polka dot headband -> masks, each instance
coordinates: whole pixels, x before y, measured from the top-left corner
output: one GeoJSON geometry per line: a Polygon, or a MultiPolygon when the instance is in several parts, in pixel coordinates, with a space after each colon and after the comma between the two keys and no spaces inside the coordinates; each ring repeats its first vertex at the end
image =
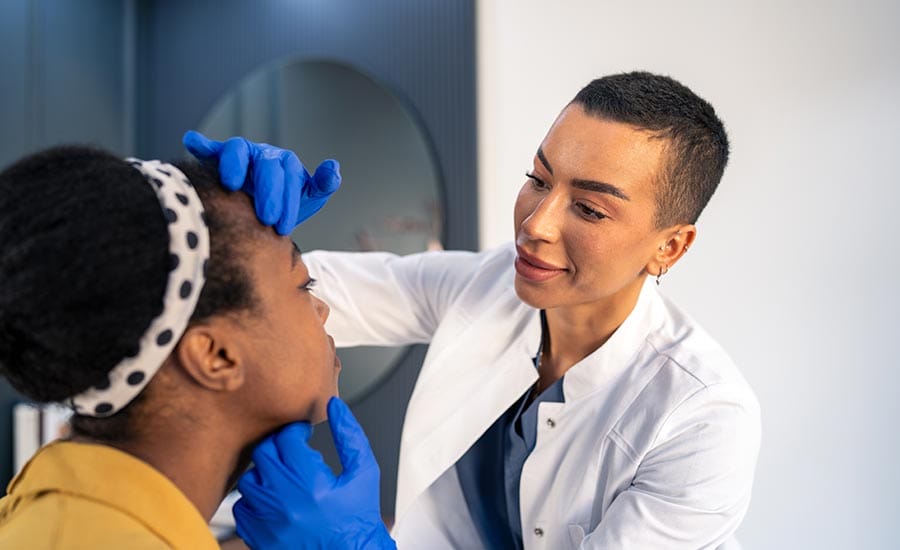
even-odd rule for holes
{"type": "Polygon", "coordinates": [[[129,158],[128,162],[143,174],[156,193],[168,226],[169,237],[170,269],[164,297],[163,312],[151,324],[140,340],[134,355],[125,358],[109,372],[108,381],[71,398],[70,404],[77,414],[98,417],[110,416],[122,409],[139,394],[162,365],[182,336],[194,311],[205,280],[206,263],[209,257],[209,236],[202,204],[197,194],[184,174],[174,166],[156,160],[146,161],[129,158]]]}

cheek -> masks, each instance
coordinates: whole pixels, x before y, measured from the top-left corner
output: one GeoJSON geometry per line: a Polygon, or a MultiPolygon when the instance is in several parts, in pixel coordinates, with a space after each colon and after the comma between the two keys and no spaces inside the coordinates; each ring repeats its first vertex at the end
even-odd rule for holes
{"type": "Polygon", "coordinates": [[[567,253],[576,267],[576,280],[583,285],[618,285],[622,278],[631,276],[635,270],[634,266],[642,261],[637,253],[638,247],[635,237],[627,231],[613,227],[611,223],[602,222],[598,223],[577,223],[569,225],[565,240],[567,253]]]}
{"type": "Polygon", "coordinates": [[[285,304],[272,324],[273,331],[268,354],[285,372],[286,380],[293,380],[294,383],[319,377],[318,372],[324,354],[323,347],[327,345],[327,339],[324,333],[324,329],[318,322],[319,318],[313,309],[302,303],[285,304]]]}
{"type": "Polygon", "coordinates": [[[627,235],[605,235],[584,234],[570,241],[571,256],[580,273],[578,280],[581,286],[604,288],[618,287],[625,284],[640,273],[646,261],[643,245],[627,235]]]}
{"type": "Polygon", "coordinates": [[[567,255],[576,267],[576,273],[583,278],[589,277],[598,272],[603,271],[604,267],[610,260],[611,251],[609,244],[601,237],[592,232],[570,231],[567,236],[566,243],[567,255]]]}
{"type": "Polygon", "coordinates": [[[317,322],[318,316],[307,320],[302,329],[293,337],[298,339],[298,351],[302,353],[304,369],[309,379],[318,379],[330,377],[333,364],[333,356],[330,341],[323,326],[317,322]]]}

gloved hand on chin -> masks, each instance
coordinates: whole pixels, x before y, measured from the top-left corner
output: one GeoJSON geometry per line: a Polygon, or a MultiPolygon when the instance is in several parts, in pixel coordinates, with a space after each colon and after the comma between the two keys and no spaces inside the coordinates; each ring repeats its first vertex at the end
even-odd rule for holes
{"type": "Polygon", "coordinates": [[[364,433],[347,406],[335,396],[328,403],[328,414],[332,435],[343,469],[341,476],[335,476],[320,454],[307,445],[313,428],[307,423],[294,423],[264,440],[253,452],[254,466],[239,479],[238,488],[242,496],[233,508],[238,534],[251,549],[337,549],[396,550],[396,545],[381,519],[379,492],[380,470],[364,433]]]}
{"type": "Polygon", "coordinates": [[[293,152],[263,143],[255,143],[240,137],[233,137],[223,142],[211,140],[198,132],[191,130],[184,134],[183,144],[191,154],[201,161],[217,161],[222,185],[231,190],[242,190],[253,197],[257,217],[263,225],[273,225],[279,234],[287,235],[298,225],[319,211],[341,183],[339,162],[332,160],[322,161],[312,177],[293,152]]]}

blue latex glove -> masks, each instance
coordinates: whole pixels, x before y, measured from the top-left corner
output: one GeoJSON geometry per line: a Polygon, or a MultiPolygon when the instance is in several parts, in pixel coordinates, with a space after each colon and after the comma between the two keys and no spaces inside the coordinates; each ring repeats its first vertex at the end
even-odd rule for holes
{"type": "Polygon", "coordinates": [[[290,234],[294,228],[320,210],[334,191],[341,185],[340,164],[334,160],[322,161],[312,177],[293,152],[263,143],[255,143],[240,137],[233,137],[223,142],[211,140],[198,132],[190,130],[183,136],[183,143],[189,152],[201,161],[217,161],[221,180],[224,186],[232,191],[243,190],[253,197],[257,216],[263,225],[274,225],[277,232],[282,235],[290,234]],[[251,176],[248,180],[248,169],[251,176]]]}
{"type": "Polygon", "coordinates": [[[254,466],[239,479],[238,488],[242,496],[233,508],[238,534],[251,549],[396,549],[396,545],[389,535],[380,515],[379,491],[380,471],[365,434],[346,405],[334,396],[328,403],[328,414],[332,435],[343,469],[341,475],[336,477],[320,454],[306,444],[313,430],[308,423],[293,423],[261,442],[253,454],[254,466]]]}

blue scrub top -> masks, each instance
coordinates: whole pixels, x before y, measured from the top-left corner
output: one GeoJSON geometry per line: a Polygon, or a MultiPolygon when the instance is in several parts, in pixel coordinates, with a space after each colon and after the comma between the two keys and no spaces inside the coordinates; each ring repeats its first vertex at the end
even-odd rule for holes
{"type": "Polygon", "coordinates": [[[564,378],[560,378],[525,407],[531,389],[518,399],[479,439],[456,464],[457,472],[467,505],[478,532],[486,548],[523,548],[519,502],[519,489],[522,470],[525,461],[534,448],[537,434],[538,408],[541,402],[564,402],[563,385],[564,378]]]}

